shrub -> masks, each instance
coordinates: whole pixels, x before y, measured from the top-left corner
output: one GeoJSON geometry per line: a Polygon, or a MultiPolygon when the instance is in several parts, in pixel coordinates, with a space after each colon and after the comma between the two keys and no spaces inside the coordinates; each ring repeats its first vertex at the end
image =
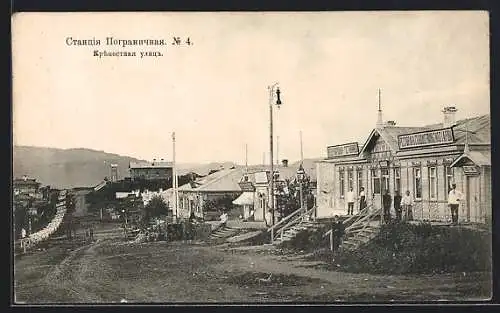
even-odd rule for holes
{"type": "Polygon", "coordinates": [[[303,231],[299,232],[292,240],[285,241],[281,244],[281,248],[292,250],[297,250],[309,252],[313,251],[326,244],[328,242],[328,238],[323,238],[324,233],[329,229],[326,225],[317,229],[310,229],[303,231]]]}
{"type": "Polygon", "coordinates": [[[346,271],[396,274],[411,273],[425,273],[469,271],[491,271],[491,234],[461,227],[452,227],[432,226],[428,224],[422,224],[414,225],[403,223],[397,224],[384,225],[379,235],[367,245],[362,246],[355,251],[345,251],[334,260],[346,271]]]}

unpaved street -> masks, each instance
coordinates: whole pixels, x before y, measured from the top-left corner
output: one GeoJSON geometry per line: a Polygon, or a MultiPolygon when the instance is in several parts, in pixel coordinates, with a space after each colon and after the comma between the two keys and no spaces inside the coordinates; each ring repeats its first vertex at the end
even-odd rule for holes
{"type": "Polygon", "coordinates": [[[22,257],[15,262],[16,301],[27,303],[83,303],[94,302],[107,303],[123,301],[134,302],[287,302],[383,301],[462,300],[467,296],[471,299],[486,298],[490,277],[482,273],[463,273],[428,276],[393,276],[358,274],[328,271],[317,268],[313,262],[307,262],[300,258],[275,254],[268,248],[232,248],[225,246],[214,247],[200,244],[168,243],[163,242],[136,244],[122,242],[119,230],[107,229],[96,233],[97,242],[72,248],[55,246],[22,257]]]}

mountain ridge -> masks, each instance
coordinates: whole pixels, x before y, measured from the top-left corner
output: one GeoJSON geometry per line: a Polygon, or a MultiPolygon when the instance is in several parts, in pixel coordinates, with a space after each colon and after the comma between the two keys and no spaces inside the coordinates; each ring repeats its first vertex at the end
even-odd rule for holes
{"type": "MultiPolygon", "coordinates": [[[[110,177],[110,164],[118,164],[119,180],[129,176],[128,166],[130,162],[148,162],[145,160],[88,148],[70,148],[66,149],[47,147],[16,145],[13,149],[13,179],[25,175],[35,178],[43,184],[56,188],[71,188],[96,186],[106,177],[110,177]]],[[[212,170],[216,170],[221,168],[242,167],[246,166],[229,161],[221,162],[197,163],[191,162],[177,164],[178,175],[182,175],[192,172],[202,175],[206,175],[212,170]]],[[[303,167],[313,169],[315,159],[305,159],[303,167]]],[[[298,167],[300,160],[289,164],[290,167],[298,167]]],[[[265,167],[269,165],[249,165],[249,167],[265,167]]]]}

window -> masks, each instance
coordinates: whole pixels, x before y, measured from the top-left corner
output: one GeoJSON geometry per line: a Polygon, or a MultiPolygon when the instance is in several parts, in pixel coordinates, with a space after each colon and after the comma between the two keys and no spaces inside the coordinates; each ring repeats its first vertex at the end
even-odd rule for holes
{"type": "Polygon", "coordinates": [[[437,197],[437,182],[436,167],[430,167],[429,170],[429,191],[430,199],[435,200],[437,197]]]}
{"type": "Polygon", "coordinates": [[[357,173],[357,194],[359,195],[361,191],[361,187],[363,187],[363,171],[359,170],[357,173]]]}
{"type": "Polygon", "coordinates": [[[394,168],[394,185],[395,191],[399,191],[401,195],[401,169],[399,168],[394,168]]]}
{"type": "Polygon", "coordinates": [[[380,177],[377,169],[373,169],[371,170],[372,180],[372,189],[374,194],[381,194],[380,177]]]}
{"type": "Polygon", "coordinates": [[[451,189],[451,185],[454,179],[454,173],[453,168],[452,168],[449,166],[445,166],[445,190],[446,200],[451,189]]]}
{"type": "Polygon", "coordinates": [[[389,170],[387,169],[383,169],[381,170],[382,174],[382,192],[385,193],[385,190],[389,190],[389,170]]]}
{"type": "Polygon", "coordinates": [[[345,182],[344,171],[340,171],[339,174],[339,182],[340,196],[343,197],[344,197],[345,193],[345,182]]]}
{"type": "Polygon", "coordinates": [[[414,168],[414,190],[415,198],[417,199],[421,199],[422,197],[422,188],[421,173],[421,169],[419,168],[414,168]]]}
{"type": "Polygon", "coordinates": [[[348,173],[348,188],[350,191],[352,187],[353,189],[353,179],[354,181],[353,174],[353,170],[349,170],[348,173]]]}

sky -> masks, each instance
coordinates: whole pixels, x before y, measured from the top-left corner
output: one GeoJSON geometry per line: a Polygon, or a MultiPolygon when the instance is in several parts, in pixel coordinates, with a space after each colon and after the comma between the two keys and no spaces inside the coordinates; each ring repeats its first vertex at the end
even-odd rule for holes
{"type": "Polygon", "coordinates": [[[489,24],[487,12],[463,11],[387,12],[248,13],[20,13],[13,16],[12,34],[13,56],[13,144],[63,148],[89,148],[144,159],[172,159],[172,132],[176,132],[176,162],[233,161],[242,165],[245,161],[245,144],[248,148],[248,164],[269,162],[269,95],[267,87],[278,81],[281,91],[282,106],[273,108],[275,138],[279,135],[279,143],[275,147],[275,158],[293,161],[300,159],[300,132],[302,132],[304,158],[326,157],[326,146],[358,141],[364,142],[376,123],[379,88],[384,120],[395,120],[399,126],[419,126],[441,122],[443,107],[453,105],[458,108],[457,119],[490,113],[489,77],[489,24]],[[190,39],[192,45],[157,47],[131,47],[105,46],[107,36],[123,39],[172,38],[190,39]],[[92,52],[96,51],[161,51],[162,57],[95,57],[92,52]],[[101,46],[70,46],[65,42],[68,37],[76,39],[101,39],[101,46]]]}

